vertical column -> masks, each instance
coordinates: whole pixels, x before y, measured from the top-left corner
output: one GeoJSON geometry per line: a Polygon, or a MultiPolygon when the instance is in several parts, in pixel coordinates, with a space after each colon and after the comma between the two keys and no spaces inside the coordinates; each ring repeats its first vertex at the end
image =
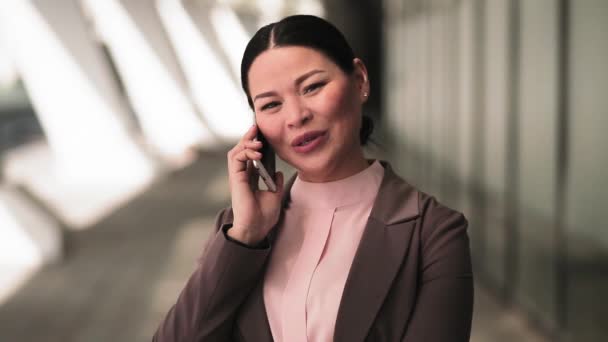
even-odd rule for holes
{"type": "Polygon", "coordinates": [[[416,77],[420,91],[420,106],[416,112],[416,125],[417,131],[416,136],[417,164],[419,165],[417,177],[418,181],[417,185],[421,187],[423,191],[429,191],[430,187],[430,178],[429,176],[432,165],[430,161],[431,152],[430,135],[430,128],[432,92],[432,85],[431,81],[432,67],[431,56],[433,55],[432,44],[432,25],[431,21],[432,9],[432,3],[424,0],[417,0],[418,4],[419,34],[419,71],[416,77]]]}
{"type": "Polygon", "coordinates": [[[555,225],[556,168],[558,155],[557,145],[558,109],[558,49],[557,2],[553,0],[532,1],[520,1],[520,38],[521,43],[518,94],[520,102],[517,108],[519,139],[518,199],[520,218],[517,225],[519,226],[519,281],[516,290],[516,299],[528,312],[538,317],[544,317],[544,323],[555,326],[555,297],[556,289],[554,260],[556,256],[555,244],[556,238],[554,233],[555,225]]]}
{"type": "Polygon", "coordinates": [[[425,157],[428,158],[429,164],[427,186],[427,190],[443,201],[440,184],[441,182],[441,171],[443,164],[443,152],[445,145],[445,136],[443,131],[445,103],[445,76],[446,70],[444,62],[446,52],[445,47],[445,36],[443,30],[444,25],[445,1],[441,0],[433,0],[428,2],[429,37],[430,51],[429,56],[430,72],[428,76],[429,80],[428,95],[428,134],[425,144],[427,148],[425,157]]]}
{"type": "MultiPolygon", "coordinates": [[[[403,164],[404,176],[412,182],[416,180],[416,161],[417,146],[414,134],[415,110],[417,100],[415,79],[417,70],[416,45],[416,38],[413,33],[417,24],[417,4],[411,0],[400,3],[401,8],[396,8],[392,14],[397,17],[396,26],[399,33],[399,39],[390,46],[392,53],[396,54],[396,61],[393,69],[387,71],[387,78],[394,78],[397,89],[392,97],[397,109],[392,113],[395,117],[393,129],[398,131],[400,150],[404,152],[398,155],[399,163],[403,164]]],[[[384,89],[391,89],[391,85],[387,85],[384,89]]]]}
{"type": "Polygon", "coordinates": [[[482,110],[485,118],[483,129],[486,133],[482,142],[484,148],[483,166],[484,174],[482,181],[487,216],[483,225],[487,232],[486,239],[487,246],[486,253],[487,271],[491,280],[497,287],[502,289],[506,285],[504,267],[506,235],[505,207],[507,150],[508,104],[508,84],[509,64],[508,60],[509,14],[508,0],[488,0],[485,9],[486,20],[484,25],[486,32],[485,49],[484,53],[487,63],[485,67],[485,105],[482,110]]]}
{"type": "Polygon", "coordinates": [[[400,13],[398,25],[401,39],[393,45],[393,49],[399,51],[400,60],[396,64],[395,71],[389,73],[389,77],[398,77],[399,91],[395,96],[395,100],[398,104],[398,111],[394,112],[397,117],[395,129],[399,130],[400,141],[405,147],[402,154],[397,154],[398,158],[403,159],[405,178],[417,185],[418,179],[420,145],[417,140],[417,110],[420,99],[420,89],[417,81],[419,70],[418,46],[420,37],[417,36],[421,20],[420,15],[420,8],[417,0],[404,2],[398,13],[400,13]]]}
{"type": "Polygon", "coordinates": [[[472,211],[469,219],[471,230],[473,262],[477,272],[479,281],[487,279],[486,271],[487,241],[486,210],[483,187],[483,178],[485,174],[485,121],[486,87],[486,68],[487,60],[485,55],[487,36],[485,27],[486,17],[486,0],[473,0],[472,8],[473,20],[473,66],[472,81],[473,85],[472,98],[471,147],[471,158],[469,191],[472,211]]]}
{"type": "MultiPolygon", "coordinates": [[[[383,80],[386,91],[375,96],[381,96],[384,104],[385,111],[381,122],[382,126],[382,131],[387,133],[391,144],[389,147],[392,151],[402,150],[408,146],[403,143],[403,135],[400,130],[399,119],[405,116],[406,111],[401,107],[399,94],[403,94],[402,85],[402,81],[401,72],[403,60],[399,46],[403,45],[407,45],[405,41],[400,7],[401,3],[393,0],[388,0],[386,4],[383,23],[384,27],[383,44],[386,48],[383,58],[384,72],[383,80]]],[[[406,158],[407,160],[407,152],[400,158],[394,160],[393,165],[398,169],[402,170],[407,167],[406,158]]],[[[388,139],[381,138],[386,142],[388,139]]],[[[407,57],[404,62],[408,62],[407,57]]]]}
{"type": "Polygon", "coordinates": [[[564,213],[561,217],[564,223],[568,262],[568,276],[567,299],[568,325],[574,341],[603,341],[608,335],[608,326],[605,319],[608,315],[608,297],[605,290],[608,286],[608,232],[605,213],[608,206],[608,154],[606,150],[608,139],[606,132],[608,125],[608,97],[605,92],[608,87],[608,41],[605,36],[608,31],[608,2],[601,0],[569,1],[562,3],[562,15],[569,15],[563,43],[565,83],[560,95],[566,96],[560,116],[560,138],[564,140],[560,150],[561,181],[564,213]]]}
{"type": "Polygon", "coordinates": [[[461,1],[447,0],[444,5],[445,9],[443,32],[445,39],[445,53],[443,62],[445,66],[445,79],[444,83],[445,103],[443,111],[443,130],[445,137],[444,145],[442,155],[443,160],[440,181],[440,186],[444,202],[449,206],[460,209],[459,197],[461,186],[461,181],[458,176],[458,172],[460,147],[460,137],[459,125],[461,120],[461,116],[459,102],[460,99],[458,94],[460,73],[460,52],[461,40],[459,28],[459,21],[461,1]]]}
{"type": "MultiPolygon", "coordinates": [[[[459,63],[458,67],[460,76],[456,87],[454,91],[458,99],[459,122],[456,128],[459,132],[458,136],[460,149],[457,155],[457,177],[461,181],[462,189],[458,201],[460,203],[459,207],[470,220],[474,211],[471,193],[472,179],[472,172],[474,141],[474,91],[475,87],[474,76],[478,69],[475,63],[475,37],[474,24],[476,19],[474,10],[475,0],[460,1],[458,19],[459,45],[459,63]]],[[[471,227],[471,234],[479,227],[471,227]]]]}

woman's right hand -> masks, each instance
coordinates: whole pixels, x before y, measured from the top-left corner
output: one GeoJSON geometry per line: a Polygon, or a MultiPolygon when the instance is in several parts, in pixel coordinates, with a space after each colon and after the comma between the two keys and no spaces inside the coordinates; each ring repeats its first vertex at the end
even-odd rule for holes
{"type": "Polygon", "coordinates": [[[233,227],[227,231],[230,237],[246,244],[253,245],[263,240],[278,220],[280,212],[283,187],[283,175],[280,171],[276,173],[275,181],[277,185],[277,192],[259,190],[257,184],[258,178],[256,172],[251,164],[251,160],[260,160],[262,156],[259,150],[262,146],[262,142],[254,141],[258,127],[254,124],[245,134],[234,148],[230,150],[227,155],[232,207],[234,219],[233,227]]]}

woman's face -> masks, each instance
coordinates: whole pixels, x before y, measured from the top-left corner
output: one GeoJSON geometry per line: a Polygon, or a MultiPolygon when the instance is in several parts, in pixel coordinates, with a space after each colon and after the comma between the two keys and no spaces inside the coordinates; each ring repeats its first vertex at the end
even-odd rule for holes
{"type": "Polygon", "coordinates": [[[328,181],[342,178],[352,174],[351,170],[364,157],[359,141],[359,133],[361,122],[361,108],[368,91],[367,72],[362,62],[358,59],[353,60],[355,71],[350,75],[346,74],[332,61],[323,54],[307,47],[290,46],[269,49],[258,56],[249,69],[249,88],[254,107],[258,127],[275,150],[278,156],[296,168],[305,181],[328,181]]]}

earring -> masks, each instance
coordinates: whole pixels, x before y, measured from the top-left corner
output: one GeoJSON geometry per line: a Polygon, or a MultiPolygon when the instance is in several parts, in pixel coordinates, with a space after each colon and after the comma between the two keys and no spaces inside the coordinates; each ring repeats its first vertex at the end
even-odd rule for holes
{"type": "Polygon", "coordinates": [[[366,93],[365,91],[363,94],[364,97],[367,97],[368,95],[367,91],[366,93]]]}

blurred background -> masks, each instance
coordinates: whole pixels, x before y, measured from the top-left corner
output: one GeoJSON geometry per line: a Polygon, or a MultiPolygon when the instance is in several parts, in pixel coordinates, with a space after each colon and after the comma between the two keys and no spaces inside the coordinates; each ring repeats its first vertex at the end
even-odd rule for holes
{"type": "Polygon", "coordinates": [[[217,211],[229,203],[224,154],[254,120],[238,83],[240,59],[248,38],[262,25],[296,13],[315,14],[329,19],[344,32],[356,51],[368,65],[373,90],[365,111],[378,123],[369,157],[388,159],[405,179],[467,215],[475,268],[476,292],[472,341],[604,341],[608,339],[608,231],[602,215],[608,207],[608,112],[608,0],[125,0],[1,0],[0,5],[0,341],[148,341],[192,271],[217,211]]]}

